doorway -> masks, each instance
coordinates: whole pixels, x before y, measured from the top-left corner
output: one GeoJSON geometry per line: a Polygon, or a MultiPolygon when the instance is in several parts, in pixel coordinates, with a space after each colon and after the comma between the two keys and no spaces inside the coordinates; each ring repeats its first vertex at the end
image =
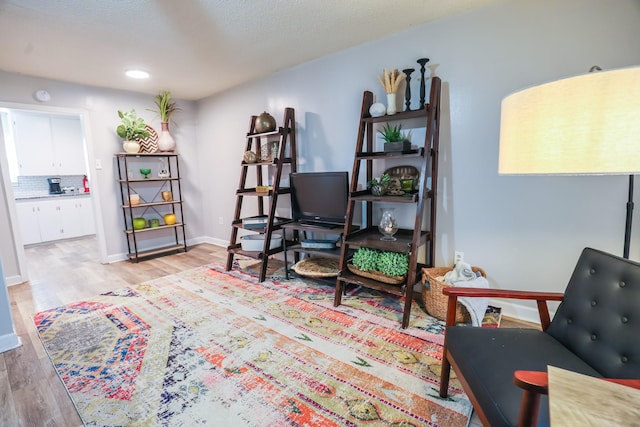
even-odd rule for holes
{"type": "MultiPolygon", "coordinates": [[[[14,114],[32,114],[36,116],[62,118],[64,122],[69,120],[79,122],[81,142],[81,154],[84,161],[84,172],[91,183],[91,170],[89,161],[92,151],[87,115],[84,111],[62,108],[33,105],[6,104],[0,103],[0,114],[4,114],[5,120],[0,121],[0,146],[1,166],[0,183],[4,190],[5,203],[8,208],[12,240],[3,245],[11,245],[16,257],[18,274],[8,278],[8,284],[20,283],[30,279],[29,272],[31,268],[25,255],[24,238],[24,229],[21,229],[20,217],[22,216],[18,211],[17,197],[22,198],[21,203],[30,197],[24,190],[32,190],[42,192],[42,185],[46,186],[45,197],[48,193],[49,185],[46,175],[34,174],[36,179],[32,176],[20,181],[17,177],[20,173],[16,168],[15,161],[16,157],[14,141],[7,141],[7,135],[12,135],[6,131],[6,127],[14,124],[7,122],[6,118],[14,114]],[[40,187],[30,188],[34,182],[40,187]],[[21,187],[23,183],[27,185],[21,187]]],[[[98,214],[99,204],[97,198],[97,188],[90,188],[90,197],[85,197],[83,175],[68,175],[67,186],[68,195],[82,201],[85,209],[91,207],[93,214],[92,224],[87,225],[95,232],[94,236],[83,241],[83,245],[90,244],[95,246],[94,250],[89,251],[95,258],[95,263],[106,263],[106,245],[102,236],[102,217],[98,214]],[[78,187],[82,193],[78,193],[78,187]]],[[[54,259],[56,252],[42,250],[40,255],[50,253],[51,261],[60,262],[54,259]]],[[[63,196],[58,200],[68,205],[72,198],[63,201],[63,196]]],[[[50,201],[55,200],[45,198],[36,200],[50,201]]],[[[8,248],[3,246],[3,252],[7,252],[8,248]]],[[[43,248],[49,243],[41,243],[43,248]]]]}

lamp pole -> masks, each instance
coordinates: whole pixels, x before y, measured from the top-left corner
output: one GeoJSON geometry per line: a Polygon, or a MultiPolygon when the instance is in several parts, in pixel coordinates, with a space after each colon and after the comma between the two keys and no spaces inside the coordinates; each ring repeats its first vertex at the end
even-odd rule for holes
{"type": "Polygon", "coordinates": [[[629,253],[631,233],[632,221],[632,214],[634,206],[633,198],[634,186],[634,175],[629,175],[629,179],[628,200],[626,206],[626,217],[625,232],[623,252],[623,257],[627,260],[629,257],[629,253]]]}

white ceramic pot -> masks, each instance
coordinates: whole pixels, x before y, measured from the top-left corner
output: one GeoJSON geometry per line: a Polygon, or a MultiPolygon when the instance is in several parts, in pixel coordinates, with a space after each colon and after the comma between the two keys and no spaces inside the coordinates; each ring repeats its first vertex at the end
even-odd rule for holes
{"type": "Polygon", "coordinates": [[[396,113],[397,112],[396,99],[396,94],[394,93],[388,93],[387,96],[387,105],[386,114],[388,115],[392,115],[396,113]]]}
{"type": "Polygon", "coordinates": [[[123,151],[129,154],[135,154],[139,152],[140,150],[140,144],[136,141],[131,141],[125,140],[123,143],[123,151]]]}
{"type": "Polygon", "coordinates": [[[159,151],[163,152],[167,152],[174,151],[176,147],[176,144],[174,139],[170,133],[168,127],[168,123],[163,122],[161,125],[161,131],[158,140],[158,147],[159,151]]]}

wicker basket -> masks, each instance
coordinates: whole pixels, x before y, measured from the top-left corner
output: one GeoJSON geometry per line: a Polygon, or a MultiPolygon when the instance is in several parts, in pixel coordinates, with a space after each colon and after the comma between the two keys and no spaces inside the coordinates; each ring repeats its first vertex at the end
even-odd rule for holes
{"type": "MultiPolygon", "coordinates": [[[[444,276],[447,272],[451,271],[454,267],[437,267],[433,268],[422,268],[422,297],[425,308],[428,314],[440,320],[446,320],[448,305],[448,297],[443,294],[443,289],[452,285],[439,281],[438,278],[444,276]]],[[[455,323],[469,323],[471,319],[470,315],[466,308],[458,301],[456,311],[455,323]]],[[[485,271],[479,267],[472,267],[473,272],[479,272],[483,277],[487,277],[485,271]]]]}

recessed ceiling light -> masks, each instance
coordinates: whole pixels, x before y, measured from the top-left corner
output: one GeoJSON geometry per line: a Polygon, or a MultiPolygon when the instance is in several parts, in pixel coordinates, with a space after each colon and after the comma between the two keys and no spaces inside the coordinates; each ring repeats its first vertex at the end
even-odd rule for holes
{"type": "Polygon", "coordinates": [[[127,70],[125,74],[129,77],[131,78],[140,79],[144,79],[149,78],[149,73],[145,71],[141,70],[127,70]]]}

